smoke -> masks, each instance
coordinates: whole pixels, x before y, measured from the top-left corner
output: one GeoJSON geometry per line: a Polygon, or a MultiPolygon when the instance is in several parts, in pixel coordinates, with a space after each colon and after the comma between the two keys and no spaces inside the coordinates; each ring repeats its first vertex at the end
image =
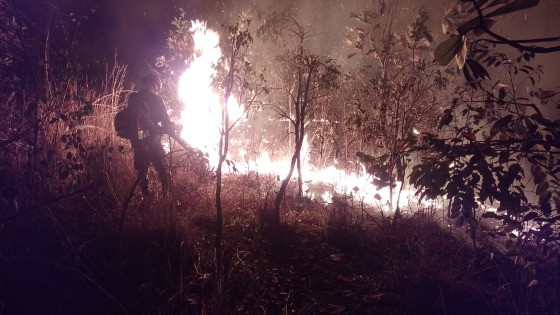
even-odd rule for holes
{"type": "MultiPolygon", "coordinates": [[[[375,1],[369,0],[288,0],[280,3],[275,0],[228,0],[218,1],[196,0],[117,0],[57,0],[46,1],[34,0],[12,0],[11,2],[40,27],[48,18],[51,5],[60,7],[59,12],[87,16],[80,25],[77,50],[83,61],[112,60],[116,51],[120,61],[129,65],[129,73],[136,77],[143,75],[165,49],[165,40],[171,25],[171,21],[177,14],[179,8],[183,8],[190,19],[208,20],[208,26],[217,30],[222,23],[235,21],[241,12],[247,10],[269,10],[280,5],[293,5],[296,9],[298,20],[304,24],[314,24],[315,33],[322,34],[314,41],[315,49],[339,59],[344,59],[345,26],[351,24],[350,13],[365,9],[375,1]]],[[[515,14],[502,17],[496,25],[496,31],[507,37],[518,39],[556,36],[560,36],[560,25],[557,21],[557,14],[560,10],[560,1],[552,0],[541,0],[538,7],[515,14]]],[[[441,20],[445,6],[455,2],[451,0],[384,0],[395,7],[395,29],[402,29],[408,25],[421,5],[426,6],[430,15],[429,26],[438,42],[445,37],[441,32],[441,20]]],[[[541,56],[538,60],[547,70],[545,79],[551,87],[559,86],[560,72],[557,68],[559,58],[557,53],[546,56],[541,56]]]]}

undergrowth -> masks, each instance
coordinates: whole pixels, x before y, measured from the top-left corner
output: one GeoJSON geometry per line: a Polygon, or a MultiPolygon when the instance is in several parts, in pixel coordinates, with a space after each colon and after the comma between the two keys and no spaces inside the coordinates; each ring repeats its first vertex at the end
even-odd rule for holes
{"type": "Polygon", "coordinates": [[[136,193],[120,239],[118,230],[119,208],[115,207],[111,212],[85,211],[78,216],[71,214],[85,205],[64,202],[40,209],[10,225],[4,224],[1,230],[1,282],[0,295],[3,313],[130,313],[134,314],[259,313],[299,313],[450,314],[526,313],[530,306],[524,305],[523,292],[513,290],[516,272],[523,272],[507,258],[474,249],[457,231],[438,222],[436,217],[416,214],[391,222],[372,210],[365,220],[353,206],[340,207],[296,198],[287,204],[284,223],[275,227],[265,224],[259,216],[264,205],[259,188],[260,181],[253,175],[229,175],[225,187],[236,187],[225,193],[228,209],[225,218],[225,287],[220,296],[213,291],[215,226],[212,206],[203,196],[212,189],[191,183],[174,183],[170,195],[158,194],[156,200],[149,203],[136,193]],[[245,198],[239,198],[239,183],[245,183],[245,198]]]}
{"type": "Polygon", "coordinates": [[[282,208],[282,225],[275,224],[272,202],[279,185],[275,177],[258,174],[226,174],[223,185],[224,231],[223,276],[216,276],[214,183],[215,176],[202,155],[194,155],[171,142],[171,172],[173,180],[169,193],[163,193],[154,173],[150,172],[152,197],[149,201],[139,191],[133,192],[130,205],[126,201],[135,179],[130,144],[114,136],[109,118],[125,103],[129,91],[124,89],[124,67],[114,66],[104,81],[87,88],[80,79],[63,76],[46,86],[48,97],[24,93],[2,101],[7,114],[26,122],[23,129],[5,128],[0,157],[0,201],[3,208],[0,214],[0,313],[34,314],[55,313],[107,314],[330,313],[411,314],[461,314],[484,313],[522,314],[557,310],[556,299],[542,300],[542,296],[555,297],[556,291],[535,293],[539,286],[526,286],[531,273],[497,251],[473,248],[464,233],[440,222],[442,216],[427,212],[413,213],[395,221],[388,220],[386,214],[371,207],[355,204],[346,196],[335,196],[331,202],[296,197],[296,183],[289,184],[282,208]],[[224,279],[222,290],[215,290],[216,278],[224,279]]]}

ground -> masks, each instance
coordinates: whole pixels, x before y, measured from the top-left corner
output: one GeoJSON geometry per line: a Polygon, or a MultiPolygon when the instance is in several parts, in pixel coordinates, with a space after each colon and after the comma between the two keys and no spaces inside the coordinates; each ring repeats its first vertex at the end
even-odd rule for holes
{"type": "Polygon", "coordinates": [[[117,218],[93,218],[85,225],[70,225],[76,218],[37,215],[35,220],[20,223],[19,227],[4,225],[0,275],[2,286],[0,293],[4,313],[115,313],[170,314],[224,313],[269,314],[287,313],[300,314],[320,313],[347,314],[447,314],[499,313],[512,310],[505,296],[501,297],[496,293],[504,280],[498,271],[515,270],[512,265],[495,257],[490,262],[483,252],[475,252],[468,244],[426,216],[416,215],[393,222],[380,217],[366,218],[337,210],[307,202],[287,207],[281,226],[275,227],[265,224],[254,213],[241,209],[227,213],[225,228],[224,285],[220,291],[215,290],[214,253],[214,221],[211,212],[184,211],[176,207],[163,212],[161,207],[133,203],[122,239],[117,232],[117,218]]]}

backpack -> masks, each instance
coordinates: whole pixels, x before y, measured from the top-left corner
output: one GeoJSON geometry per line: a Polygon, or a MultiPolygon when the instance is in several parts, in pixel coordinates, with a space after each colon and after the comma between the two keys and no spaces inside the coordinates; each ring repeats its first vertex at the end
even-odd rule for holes
{"type": "Polygon", "coordinates": [[[142,122],[149,121],[149,110],[147,105],[138,93],[134,93],[129,96],[128,105],[114,116],[114,125],[116,133],[120,137],[131,140],[139,140],[139,132],[142,122]]]}

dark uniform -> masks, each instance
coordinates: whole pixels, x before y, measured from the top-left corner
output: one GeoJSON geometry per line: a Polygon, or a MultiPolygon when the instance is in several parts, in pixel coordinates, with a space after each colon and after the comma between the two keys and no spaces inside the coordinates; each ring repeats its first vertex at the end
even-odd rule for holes
{"type": "Polygon", "coordinates": [[[164,190],[168,189],[170,181],[166,154],[161,142],[162,134],[171,132],[174,128],[168,114],[162,98],[149,89],[142,89],[140,92],[131,94],[130,98],[139,97],[144,101],[147,107],[147,111],[146,115],[140,115],[138,123],[138,139],[131,140],[134,156],[134,166],[141,178],[139,184],[145,195],[149,194],[147,174],[148,169],[151,163],[153,165],[158,175],[164,190]]]}

